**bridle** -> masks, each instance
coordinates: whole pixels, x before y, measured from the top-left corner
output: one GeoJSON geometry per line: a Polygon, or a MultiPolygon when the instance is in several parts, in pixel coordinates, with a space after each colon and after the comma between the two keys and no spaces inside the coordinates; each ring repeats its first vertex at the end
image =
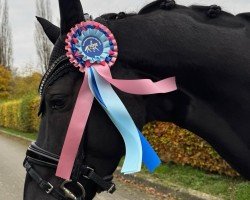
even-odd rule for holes
{"type": "MultiPolygon", "coordinates": [[[[35,165],[47,168],[56,169],[59,161],[59,156],[43,149],[38,146],[35,142],[32,142],[27,151],[25,159],[23,165],[29,175],[45,193],[52,196],[56,199],[61,200],[73,199],[74,200],[84,200],[86,195],[85,189],[80,180],[84,180],[85,183],[92,181],[98,188],[98,192],[106,191],[109,193],[113,193],[116,189],[115,185],[112,181],[113,177],[112,175],[102,177],[96,173],[94,169],[88,166],[84,163],[86,156],[83,148],[80,148],[78,154],[77,158],[75,162],[73,171],[71,175],[71,180],[65,180],[61,183],[60,187],[57,188],[43,178],[34,168],[35,165]],[[74,194],[66,185],[72,184],[80,191],[79,195],[74,194]]],[[[43,79],[40,87],[41,91],[42,91],[47,78],[48,78],[49,74],[53,72],[59,65],[68,66],[69,64],[68,59],[63,56],[54,62],[54,63],[45,75],[43,79]]]]}
{"type": "Polygon", "coordinates": [[[30,176],[38,185],[43,191],[59,200],[73,199],[76,200],[83,200],[86,194],[85,190],[81,183],[78,181],[80,177],[85,178],[86,181],[92,181],[99,186],[99,192],[103,191],[107,191],[108,193],[112,193],[116,190],[115,185],[112,181],[112,176],[107,176],[103,178],[98,175],[94,170],[94,169],[86,165],[76,166],[77,170],[79,166],[81,171],[74,171],[72,174],[72,180],[67,180],[63,181],[59,188],[55,188],[51,183],[43,179],[36,171],[33,166],[36,165],[49,168],[55,169],[59,160],[59,156],[45,150],[37,146],[35,142],[32,142],[27,151],[25,160],[23,164],[27,172],[30,176]],[[77,196],[65,186],[69,183],[74,184],[81,192],[81,194],[77,196]]]}

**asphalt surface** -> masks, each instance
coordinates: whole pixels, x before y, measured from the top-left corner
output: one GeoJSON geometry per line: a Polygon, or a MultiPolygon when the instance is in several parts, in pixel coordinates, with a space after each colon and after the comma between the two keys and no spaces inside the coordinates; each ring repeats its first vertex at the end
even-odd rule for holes
{"type": "MultiPolygon", "coordinates": [[[[28,144],[27,142],[21,141],[17,139],[0,134],[0,200],[22,200],[25,171],[22,164],[28,144]]],[[[148,194],[144,191],[135,187],[132,185],[128,184],[115,180],[118,190],[112,195],[105,193],[98,195],[94,200],[158,200],[155,196],[148,194]]]]}

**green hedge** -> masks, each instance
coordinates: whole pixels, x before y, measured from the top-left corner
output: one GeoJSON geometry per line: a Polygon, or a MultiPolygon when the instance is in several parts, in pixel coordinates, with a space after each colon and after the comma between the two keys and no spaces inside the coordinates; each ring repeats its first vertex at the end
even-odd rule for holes
{"type": "Polygon", "coordinates": [[[215,172],[221,174],[225,174],[231,176],[240,176],[237,172],[231,168],[229,164],[219,156],[217,152],[205,141],[201,138],[194,134],[171,123],[163,122],[153,122],[144,126],[143,132],[149,141],[153,146],[158,153],[161,158],[164,162],[173,162],[179,164],[185,165],[186,164],[212,172],[215,172]]]}
{"type": "Polygon", "coordinates": [[[26,132],[36,132],[38,131],[39,123],[39,118],[37,115],[38,110],[40,101],[38,97],[31,96],[27,96],[20,100],[14,100],[6,102],[0,104],[0,126],[2,127],[9,128],[26,132]]]}

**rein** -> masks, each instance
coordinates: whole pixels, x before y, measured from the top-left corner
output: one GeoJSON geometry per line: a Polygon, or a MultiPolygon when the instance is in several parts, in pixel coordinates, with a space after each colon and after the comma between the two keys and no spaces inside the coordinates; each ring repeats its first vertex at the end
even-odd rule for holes
{"type": "Polygon", "coordinates": [[[107,191],[107,192],[112,194],[116,189],[115,185],[112,181],[112,176],[107,176],[103,178],[96,173],[94,169],[86,165],[82,165],[80,162],[76,162],[75,168],[81,170],[77,170],[71,174],[72,180],[66,180],[62,182],[59,188],[57,188],[40,176],[38,172],[34,168],[33,166],[36,165],[48,168],[56,169],[59,161],[59,156],[43,149],[37,146],[34,141],[28,148],[26,153],[26,157],[23,163],[23,165],[30,176],[38,185],[44,192],[50,195],[59,200],[65,200],[69,199],[78,200],[84,200],[86,195],[85,189],[78,179],[83,178],[87,181],[91,181],[95,183],[100,188],[99,192],[103,191],[107,191]],[[76,195],[67,188],[67,184],[73,184],[81,191],[81,195],[76,195]]]}

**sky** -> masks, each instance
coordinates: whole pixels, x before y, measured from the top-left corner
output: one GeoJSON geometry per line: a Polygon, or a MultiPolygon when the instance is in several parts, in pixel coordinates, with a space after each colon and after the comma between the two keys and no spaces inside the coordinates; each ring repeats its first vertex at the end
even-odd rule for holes
{"type": "MultiPolygon", "coordinates": [[[[14,62],[13,64],[14,68],[18,68],[19,74],[26,70],[27,66],[31,66],[33,71],[40,71],[40,68],[37,62],[37,58],[34,39],[34,34],[35,28],[34,24],[36,19],[35,18],[35,0],[24,0],[20,1],[14,0],[8,0],[9,6],[10,23],[12,30],[13,45],[14,55],[13,53],[14,62]]],[[[154,0],[81,0],[83,7],[84,12],[91,14],[94,18],[102,14],[112,12],[119,12],[123,11],[128,12],[135,12],[139,11],[142,7],[148,3],[152,2],[154,0]]],[[[236,14],[243,12],[250,12],[250,1],[248,0],[181,0],[176,0],[177,3],[188,6],[193,4],[200,5],[209,5],[216,4],[222,7],[223,10],[236,14]]],[[[52,8],[53,16],[53,23],[58,25],[59,19],[59,15],[58,0],[50,0],[52,8]]]]}

